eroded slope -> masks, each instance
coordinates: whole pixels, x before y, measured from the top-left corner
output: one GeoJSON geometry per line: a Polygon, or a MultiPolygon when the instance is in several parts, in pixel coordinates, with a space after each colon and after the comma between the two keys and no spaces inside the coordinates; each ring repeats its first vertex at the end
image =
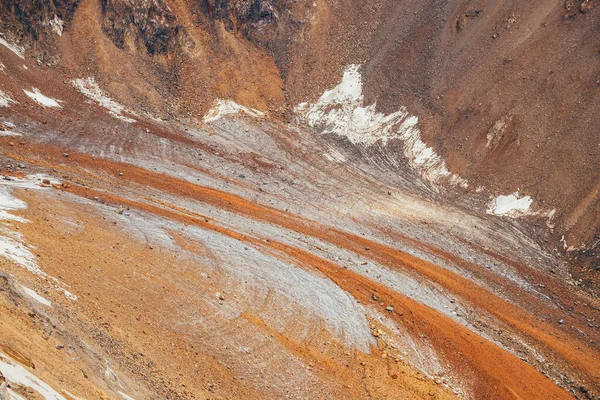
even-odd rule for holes
{"type": "MultiPolygon", "coordinates": [[[[546,167],[534,157],[523,160],[526,139],[514,140],[507,134],[533,118],[517,98],[510,102],[512,116],[487,119],[491,114],[473,113],[460,124],[449,123],[463,107],[501,89],[473,84],[472,97],[452,100],[451,93],[491,68],[484,54],[514,32],[525,49],[542,28],[558,30],[570,23],[592,24],[596,14],[589,1],[568,10],[549,3],[533,11],[511,2],[417,6],[413,10],[388,2],[350,3],[343,10],[333,3],[144,1],[139,3],[83,0],[72,4],[60,35],[45,24],[62,6],[56,2],[21,5],[44,12],[13,19],[0,50],[0,141],[4,179],[0,184],[1,319],[0,392],[16,398],[328,398],[596,398],[600,392],[598,300],[579,286],[593,290],[594,269],[580,282],[555,247],[585,254],[590,267],[596,260],[590,236],[598,191],[585,178],[573,183],[587,190],[570,190],[565,203],[544,200],[559,184],[535,183],[535,191],[523,186],[528,174],[516,174],[507,165],[546,167]],[[458,46],[467,46],[478,31],[480,60],[466,57],[456,67],[440,63],[458,46]],[[477,136],[481,147],[462,155],[470,140],[456,139],[459,125],[477,136]],[[508,10],[514,13],[514,30],[489,26],[508,10]],[[389,58],[415,37],[426,50],[407,49],[401,61],[389,58]],[[25,27],[39,23],[49,44],[35,38],[25,27]],[[58,57],[55,65],[35,52],[40,45],[58,57]],[[436,92],[447,107],[436,109],[429,100],[436,92]],[[478,67],[462,78],[460,70],[473,61],[478,67]],[[526,18],[549,20],[540,29],[526,18]],[[402,74],[384,69],[398,64],[402,74]],[[488,28],[500,35],[487,37],[488,28]]],[[[593,155],[567,167],[594,180],[593,155]]],[[[508,103],[494,101],[489,110],[503,110],[508,103]]],[[[22,15],[7,7],[1,12],[22,15]]]]}

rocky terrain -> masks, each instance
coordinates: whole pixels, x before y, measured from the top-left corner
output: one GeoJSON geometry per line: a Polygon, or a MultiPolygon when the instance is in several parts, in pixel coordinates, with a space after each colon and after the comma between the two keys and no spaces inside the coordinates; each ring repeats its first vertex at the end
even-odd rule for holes
{"type": "Polygon", "coordinates": [[[27,0],[0,3],[0,258],[0,399],[218,399],[222,398],[521,399],[600,399],[600,143],[599,137],[600,43],[595,40],[600,14],[595,0],[523,2],[501,1],[157,0],[27,0]]]}

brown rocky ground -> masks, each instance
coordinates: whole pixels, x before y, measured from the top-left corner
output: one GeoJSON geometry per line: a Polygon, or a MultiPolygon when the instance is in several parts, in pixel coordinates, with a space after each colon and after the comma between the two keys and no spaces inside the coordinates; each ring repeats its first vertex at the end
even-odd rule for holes
{"type": "Polygon", "coordinates": [[[4,39],[24,47],[24,58],[0,45],[0,90],[13,101],[0,109],[3,174],[32,181],[1,181],[0,206],[30,222],[18,222],[1,213],[0,260],[0,362],[11,388],[0,387],[0,398],[44,398],[43,387],[17,383],[7,364],[33,373],[64,398],[553,398],[596,398],[600,395],[598,271],[598,194],[597,81],[598,50],[593,38],[599,17],[593,1],[531,4],[513,1],[440,2],[218,1],[149,0],[143,2],[83,0],[3,3],[0,9],[4,39]],[[295,107],[302,102],[315,103],[326,90],[336,87],[349,64],[359,65],[365,104],[388,116],[401,109],[418,117],[422,140],[456,173],[469,182],[468,189],[429,182],[406,156],[410,141],[351,142],[350,135],[324,135],[301,124],[295,107]],[[485,214],[490,197],[516,192],[533,197],[537,214],[514,219],[485,214]],[[86,97],[74,88],[72,79],[93,77],[99,91],[86,97]],[[60,109],[44,106],[24,93],[35,89],[60,103],[60,109]],[[249,108],[230,116],[218,115],[218,106],[233,107],[229,100],[249,108]],[[44,174],[55,183],[39,185],[35,173],[44,174]],[[27,209],[11,210],[15,198],[25,201],[27,209]],[[16,257],[20,248],[30,251],[32,259],[16,257]],[[52,303],[46,306],[25,287],[52,303]],[[554,218],[541,213],[555,208],[554,218]]]}
{"type": "Polygon", "coordinates": [[[159,0],[132,2],[119,0],[51,1],[46,3],[32,0],[16,3],[5,2],[1,9],[3,34],[10,40],[19,42],[40,65],[63,71],[68,77],[92,77],[119,102],[160,115],[202,116],[218,98],[229,99],[250,107],[271,111],[270,115],[293,117],[291,111],[299,102],[316,100],[324,90],[335,86],[347,64],[361,64],[366,104],[376,103],[378,110],[389,113],[405,106],[419,117],[424,140],[444,157],[451,171],[494,194],[508,194],[517,190],[533,197],[540,208],[557,209],[555,228],[548,247],[556,252],[565,252],[560,240],[564,234],[575,274],[583,274],[588,287],[593,287],[598,261],[598,143],[597,136],[598,44],[593,40],[600,13],[593,0],[546,1],[534,4],[517,1],[422,1],[415,3],[380,0],[367,2],[291,1],[207,1],[159,0]],[[59,35],[54,15],[61,20],[59,35]]]}

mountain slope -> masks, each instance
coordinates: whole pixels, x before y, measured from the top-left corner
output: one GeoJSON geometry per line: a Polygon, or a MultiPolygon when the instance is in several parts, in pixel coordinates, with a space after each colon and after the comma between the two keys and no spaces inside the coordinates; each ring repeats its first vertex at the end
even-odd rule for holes
{"type": "Polygon", "coordinates": [[[600,12],[594,0],[558,2],[477,1],[171,0],[27,0],[0,4],[0,165],[6,178],[0,182],[0,337],[0,398],[303,398],[597,398],[600,394],[598,289],[600,192],[597,89],[599,48],[594,40],[600,12]]]}

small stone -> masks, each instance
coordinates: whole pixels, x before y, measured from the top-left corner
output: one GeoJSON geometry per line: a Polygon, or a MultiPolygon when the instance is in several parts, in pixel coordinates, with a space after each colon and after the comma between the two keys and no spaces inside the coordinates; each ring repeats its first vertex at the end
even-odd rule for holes
{"type": "Polygon", "coordinates": [[[124,174],[124,172],[119,172],[119,176],[123,176],[124,174]]]}
{"type": "Polygon", "coordinates": [[[558,322],[559,324],[563,324],[564,322],[563,318],[562,320],[561,318],[558,322]]]}
{"type": "Polygon", "coordinates": [[[67,153],[63,153],[63,157],[66,157],[64,158],[69,157],[69,154],[67,153]]]}
{"type": "Polygon", "coordinates": [[[48,179],[43,179],[42,182],[42,184],[46,185],[50,185],[51,181],[48,179]]]}
{"type": "Polygon", "coordinates": [[[18,167],[21,169],[27,168],[26,167],[24,164],[20,163],[19,162],[18,167]]]}
{"type": "Polygon", "coordinates": [[[393,312],[393,307],[391,306],[387,306],[386,309],[386,311],[391,312],[393,312]]]}
{"type": "Polygon", "coordinates": [[[58,350],[62,350],[65,346],[61,344],[57,345],[56,344],[56,349],[58,350]]]}
{"type": "Polygon", "coordinates": [[[372,294],[372,297],[371,295],[372,300],[377,301],[379,300],[378,296],[376,294],[372,294]]]}

